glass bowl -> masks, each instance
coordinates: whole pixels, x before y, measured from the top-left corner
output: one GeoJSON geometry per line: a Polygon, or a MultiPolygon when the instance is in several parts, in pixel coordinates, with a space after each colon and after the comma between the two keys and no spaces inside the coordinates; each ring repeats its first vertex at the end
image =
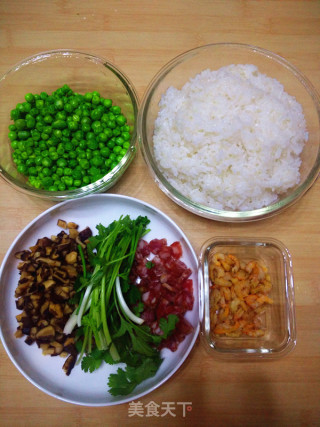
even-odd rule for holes
{"type": "Polygon", "coordinates": [[[296,341],[293,270],[291,256],[287,248],[279,240],[268,238],[247,238],[217,237],[209,240],[202,246],[199,258],[200,307],[201,338],[209,353],[221,358],[235,360],[269,359],[278,358],[287,354],[295,347],[296,341]],[[227,258],[222,258],[221,253],[226,257],[230,254],[240,261],[240,268],[236,262],[232,264],[227,262],[227,258]],[[221,267],[226,272],[229,264],[231,279],[220,272],[221,267]],[[224,278],[233,284],[227,293],[224,278]],[[258,264],[260,270],[255,270],[258,264]]]}
{"type": "MultiPolygon", "coordinates": [[[[243,222],[266,218],[280,212],[295,202],[306,193],[318,176],[320,165],[320,105],[319,96],[310,82],[293,66],[284,59],[276,54],[260,48],[243,44],[222,43],[203,46],[183,53],[164,66],[152,80],[144,96],[138,116],[138,138],[144,158],[155,181],[163,192],[176,203],[186,209],[198,215],[215,220],[229,222],[243,222]],[[208,68],[213,71],[232,64],[251,64],[257,67],[259,72],[278,81],[283,87],[285,92],[294,97],[302,107],[306,123],[306,127],[309,137],[300,156],[301,160],[300,171],[300,182],[282,194],[276,200],[261,207],[248,210],[226,208],[226,204],[220,202],[220,207],[210,207],[208,201],[199,203],[193,192],[190,197],[176,187],[185,185],[182,179],[179,184],[173,182],[172,175],[181,176],[181,169],[173,170],[175,166],[161,166],[155,155],[153,138],[155,129],[155,123],[160,110],[159,103],[168,88],[174,88],[179,90],[192,78],[208,68]],[[170,169],[171,178],[166,172],[170,169]]],[[[183,177],[189,184],[195,174],[194,167],[183,167],[183,177]]],[[[174,113],[168,120],[171,129],[178,124],[183,129],[175,117],[182,118],[174,113]]],[[[180,136],[175,133],[176,139],[171,140],[181,153],[180,136]]],[[[216,179],[219,175],[215,172],[213,182],[205,182],[204,186],[219,186],[216,179]]],[[[205,152],[211,158],[211,164],[218,161],[216,157],[220,154],[212,155],[208,147],[205,152]]],[[[163,155],[161,160],[167,163],[168,159],[175,158],[175,155],[163,155]]],[[[183,110],[183,114],[191,114],[195,107],[183,110]]],[[[191,97],[180,101],[193,104],[191,97]]],[[[278,133],[274,138],[273,144],[277,147],[278,133]]],[[[229,197],[233,198],[233,190],[228,188],[229,197]]],[[[181,111],[180,105],[174,104],[177,112],[181,111]]],[[[208,118],[208,111],[204,111],[207,115],[202,117],[199,112],[199,117],[208,118]]],[[[187,146],[186,151],[186,156],[191,156],[187,146]]],[[[190,159],[181,156],[183,162],[190,159]]],[[[168,133],[167,141],[173,133],[168,133]]],[[[200,189],[196,186],[195,193],[200,189]]],[[[221,197],[224,203],[224,193],[221,197]]],[[[189,124],[183,119],[182,123],[189,124]]]]}
{"type": "Polygon", "coordinates": [[[0,80],[0,95],[1,99],[0,110],[0,172],[5,181],[10,184],[16,189],[30,195],[54,201],[60,201],[77,198],[94,193],[105,191],[115,184],[123,174],[133,159],[136,152],[136,123],[138,108],[138,98],[134,86],[125,74],[107,60],[87,53],[70,50],[62,49],[39,53],[23,60],[10,69],[0,80]],[[13,123],[10,119],[10,111],[15,108],[17,104],[25,101],[24,96],[28,93],[39,94],[46,91],[49,95],[66,83],[75,92],[81,94],[95,91],[99,92],[102,97],[111,99],[114,105],[119,106],[130,127],[130,145],[126,153],[118,164],[104,176],[95,182],[82,187],[63,191],[46,191],[32,187],[28,182],[26,177],[18,172],[12,157],[12,150],[8,134],[8,126],[13,123]]]}

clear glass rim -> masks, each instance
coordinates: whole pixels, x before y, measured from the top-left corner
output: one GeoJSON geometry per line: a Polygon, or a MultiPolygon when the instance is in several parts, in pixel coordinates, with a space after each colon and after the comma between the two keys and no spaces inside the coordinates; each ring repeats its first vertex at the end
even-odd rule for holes
{"type": "Polygon", "coordinates": [[[215,220],[227,222],[245,222],[263,219],[274,215],[280,211],[290,206],[300,199],[314,183],[318,177],[320,169],[320,143],[319,146],[316,160],[307,177],[293,192],[281,200],[263,208],[245,211],[230,211],[217,209],[193,202],[182,194],[170,184],[168,180],[163,176],[152,156],[148,142],[146,131],[147,112],[153,95],[161,79],[169,73],[175,66],[196,55],[203,50],[224,47],[248,50],[275,61],[291,72],[299,81],[304,87],[312,99],[320,122],[320,97],[316,90],[308,78],[301,73],[298,69],[281,56],[263,48],[247,44],[239,43],[216,43],[205,45],[192,49],[180,54],[163,66],[153,78],[148,86],[143,98],[138,116],[138,141],[145,161],[155,181],[163,192],[176,203],[182,207],[200,216],[215,220]]]}
{"type": "Polygon", "coordinates": [[[25,183],[22,183],[14,178],[4,170],[0,162],[0,176],[9,184],[13,186],[16,190],[29,195],[53,201],[60,201],[82,197],[87,195],[106,190],[114,185],[131,163],[136,153],[137,129],[137,119],[139,107],[139,97],[133,84],[126,74],[116,65],[102,57],[73,49],[58,49],[40,52],[25,58],[14,65],[4,74],[0,78],[0,87],[3,80],[9,77],[11,73],[19,70],[23,67],[54,57],[66,57],[70,56],[93,60],[100,65],[109,69],[119,80],[127,91],[132,103],[135,119],[134,127],[130,141],[130,146],[127,152],[115,168],[110,171],[106,175],[95,182],[73,190],[61,191],[49,191],[38,189],[34,189],[25,183]]]}

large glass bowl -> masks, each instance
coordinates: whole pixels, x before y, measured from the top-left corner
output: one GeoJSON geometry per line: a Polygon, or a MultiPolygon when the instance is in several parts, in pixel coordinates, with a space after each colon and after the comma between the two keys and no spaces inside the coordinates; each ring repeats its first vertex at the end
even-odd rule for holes
{"type": "Polygon", "coordinates": [[[89,54],[72,50],[63,49],[38,53],[19,62],[0,78],[0,172],[5,181],[18,190],[30,195],[54,201],[59,201],[77,198],[94,193],[106,191],[116,183],[126,170],[133,159],[136,152],[136,123],[138,108],[138,98],[135,88],[127,76],[114,65],[105,59],[89,54]],[[38,95],[43,91],[49,94],[67,83],[73,91],[82,94],[87,92],[98,91],[102,97],[112,99],[114,105],[120,106],[123,114],[127,119],[127,123],[131,128],[130,146],[118,165],[103,177],[95,182],[76,189],[64,191],[48,191],[37,189],[29,185],[26,177],[18,173],[16,166],[12,158],[12,151],[8,134],[8,126],[12,123],[10,119],[10,111],[15,108],[17,103],[24,102],[24,95],[30,92],[38,95]]]}
{"type": "Polygon", "coordinates": [[[306,193],[318,176],[320,164],[320,107],[319,96],[309,81],[293,66],[280,56],[260,48],[243,44],[222,43],[203,46],[183,53],[164,66],[152,80],[145,94],[138,116],[138,139],[146,162],[155,181],[163,192],[179,205],[196,214],[214,220],[230,222],[241,222],[262,219],[280,212],[295,202],[306,193]],[[309,138],[301,155],[300,182],[285,193],[280,195],[277,201],[270,205],[257,209],[246,211],[221,210],[197,203],[179,192],[168,180],[164,175],[155,157],[153,144],[154,126],[159,110],[159,101],[169,87],[181,89],[187,81],[205,69],[217,70],[222,67],[232,64],[252,64],[258,67],[259,72],[277,80],[283,85],[286,92],[295,98],[302,106],[309,138]]]}

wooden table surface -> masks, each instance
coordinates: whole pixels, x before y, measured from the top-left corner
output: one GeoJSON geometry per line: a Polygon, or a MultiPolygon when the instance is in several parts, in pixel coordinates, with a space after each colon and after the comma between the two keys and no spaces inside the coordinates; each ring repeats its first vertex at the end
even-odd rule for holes
{"type": "MultiPolygon", "coordinates": [[[[128,423],[136,425],[289,426],[320,426],[320,373],[319,306],[320,248],[319,223],[320,213],[320,179],[298,203],[279,215],[263,221],[238,225],[211,221],[194,215],[177,206],[162,193],[151,179],[146,179],[148,171],[139,152],[128,172],[110,192],[136,197],[152,204],[170,216],[183,229],[198,255],[202,243],[210,236],[221,235],[244,236],[266,236],[278,238],[289,248],[293,258],[296,300],[297,346],[291,354],[277,361],[244,364],[219,362],[209,357],[198,341],[187,360],[171,379],[155,391],[140,399],[143,407],[152,401],[161,406],[166,402],[174,402],[176,416],[171,415],[147,417],[129,416],[129,404],[98,408],[80,407],[57,400],[40,391],[25,379],[12,364],[2,346],[0,346],[0,426],[122,426],[128,423]],[[184,417],[177,402],[192,402],[192,408],[184,417]]],[[[72,48],[103,56],[116,64],[128,74],[134,83],[141,99],[150,80],[160,68],[179,53],[204,44],[222,42],[238,42],[252,44],[271,50],[284,57],[301,70],[320,92],[320,1],[154,0],[56,0],[46,1],[1,0],[0,5],[0,74],[25,57],[41,51],[59,48],[72,48]]],[[[34,218],[54,204],[18,193],[0,180],[0,261],[19,232],[34,218]]]]}

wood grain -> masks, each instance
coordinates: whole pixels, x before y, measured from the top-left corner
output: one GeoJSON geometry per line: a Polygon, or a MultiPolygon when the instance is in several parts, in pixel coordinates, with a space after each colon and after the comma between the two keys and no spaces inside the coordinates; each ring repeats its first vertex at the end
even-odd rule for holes
{"type": "MultiPolygon", "coordinates": [[[[213,360],[197,342],[188,359],[173,377],[158,389],[139,400],[145,405],[152,401],[160,405],[164,402],[192,402],[192,410],[184,416],[177,409],[176,416],[150,417],[128,417],[129,404],[102,408],[80,407],[61,402],[41,392],[27,381],[11,363],[2,345],[0,349],[0,426],[122,426],[128,423],[133,425],[266,426],[320,426],[320,349],[319,345],[320,303],[319,280],[320,272],[319,252],[320,248],[320,181],[295,205],[279,215],[263,221],[239,225],[219,223],[195,216],[176,205],[163,194],[151,180],[145,180],[148,171],[139,152],[127,173],[110,192],[136,197],[154,205],[170,216],[186,232],[197,254],[205,240],[214,235],[264,236],[275,237],[284,242],[292,254],[294,269],[298,339],[296,351],[281,360],[268,363],[228,363],[213,360]]],[[[103,56],[118,65],[133,81],[141,99],[151,79],[164,64],[183,51],[208,43],[233,42],[253,44],[273,51],[283,56],[302,71],[320,92],[320,1],[170,0],[155,1],[145,0],[69,0],[32,0],[1,0],[0,5],[0,74],[25,57],[41,51],[59,48],[72,48],[103,56]]],[[[4,181],[0,181],[0,261],[19,232],[34,218],[53,204],[26,196],[11,189],[4,181]]]]}

